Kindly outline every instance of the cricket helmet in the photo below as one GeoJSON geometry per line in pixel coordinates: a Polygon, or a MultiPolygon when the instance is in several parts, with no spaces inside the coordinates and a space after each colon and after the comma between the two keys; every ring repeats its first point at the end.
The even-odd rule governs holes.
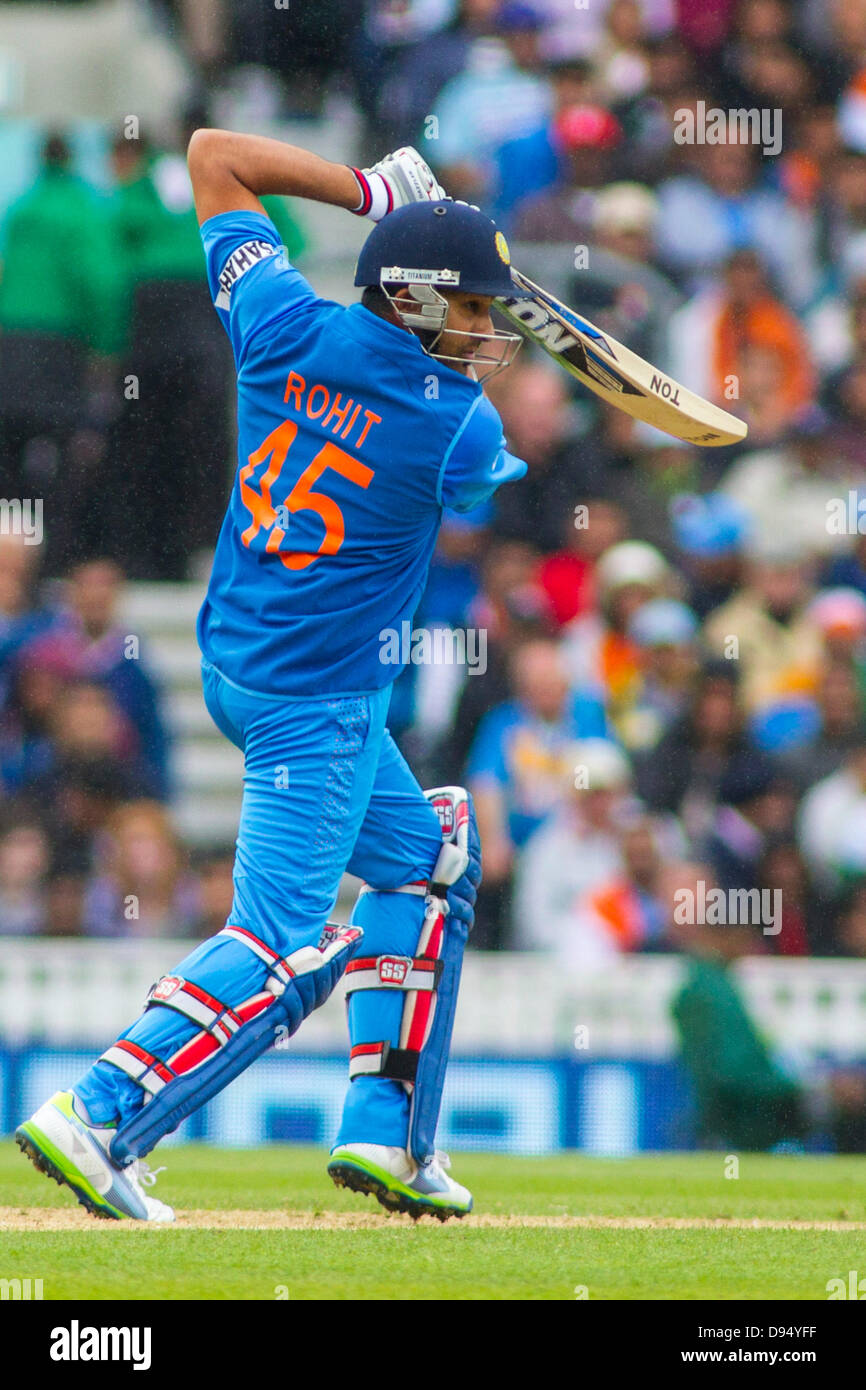
{"type": "MultiPolygon", "coordinates": [[[[412,203],[396,209],[376,225],[361,250],[354,279],[355,286],[380,288],[404,327],[415,334],[425,352],[443,362],[466,370],[466,359],[436,350],[446,325],[448,302],[443,291],[504,298],[528,297],[512,282],[509,246],[493,221],[473,205],[447,199],[436,202],[412,203]],[[405,287],[409,294],[397,297],[399,288],[405,287]]],[[[485,381],[511,363],[522,341],[518,334],[497,331],[485,334],[467,333],[460,336],[505,344],[505,354],[486,356],[476,350],[468,369],[475,379],[485,381]],[[475,368],[482,365],[490,369],[480,379],[475,368]]]]}
{"type": "Polygon", "coordinates": [[[479,295],[514,298],[522,295],[511,279],[509,250],[506,240],[493,221],[475,206],[447,199],[437,202],[416,202],[396,209],[377,223],[361,250],[354,280],[356,286],[395,286],[422,283],[479,295]]]}

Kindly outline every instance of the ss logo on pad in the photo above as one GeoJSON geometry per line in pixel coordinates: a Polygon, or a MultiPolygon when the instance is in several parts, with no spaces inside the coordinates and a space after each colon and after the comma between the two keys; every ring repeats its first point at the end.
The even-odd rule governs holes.
{"type": "Polygon", "coordinates": [[[411,958],[384,956],[379,958],[377,965],[379,977],[382,984],[403,985],[407,979],[413,964],[411,958]]]}

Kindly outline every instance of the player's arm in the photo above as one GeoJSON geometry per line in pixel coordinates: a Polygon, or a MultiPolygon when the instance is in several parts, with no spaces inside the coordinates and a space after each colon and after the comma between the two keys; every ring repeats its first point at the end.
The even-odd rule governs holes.
{"type": "Polygon", "coordinates": [[[261,196],[271,194],[303,198],[340,207],[376,221],[396,207],[412,201],[435,200],[445,195],[418,153],[408,147],[397,151],[367,170],[358,170],[327,160],[307,150],[266,137],[203,128],[192,133],[187,156],[199,223],[226,212],[245,211],[265,214],[261,196]]]}
{"type": "Polygon", "coordinates": [[[470,510],[491,498],[500,486],[521,478],[527,473],[527,464],[507,451],[500,418],[489,399],[482,395],[476,400],[448,447],[440,473],[437,498],[442,504],[462,513],[470,510]]]}
{"type": "Polygon", "coordinates": [[[358,206],[361,195],[357,179],[349,166],[333,163],[307,150],[266,137],[202,128],[194,132],[189,143],[187,158],[199,223],[219,214],[240,210],[267,214],[260,200],[262,195],[275,194],[305,198],[353,210],[358,206]]]}

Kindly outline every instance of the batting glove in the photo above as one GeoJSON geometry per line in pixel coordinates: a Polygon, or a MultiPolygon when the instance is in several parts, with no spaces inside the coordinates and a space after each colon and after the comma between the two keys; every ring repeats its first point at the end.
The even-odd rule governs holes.
{"type": "Polygon", "coordinates": [[[403,147],[383,158],[369,169],[352,169],[361,189],[361,203],[353,211],[358,215],[377,222],[394,209],[413,202],[444,200],[447,196],[428,165],[413,147],[403,147]]]}

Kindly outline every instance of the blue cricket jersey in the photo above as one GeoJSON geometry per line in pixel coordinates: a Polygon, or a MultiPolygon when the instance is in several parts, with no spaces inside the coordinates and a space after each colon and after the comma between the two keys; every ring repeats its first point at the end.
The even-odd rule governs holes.
{"type": "Polygon", "coordinates": [[[201,225],[211,295],[231,340],[237,368],[239,464],[197,627],[201,652],[227,679],[248,690],[286,697],[371,692],[388,684],[401,672],[386,636],[412,619],[424,587],[444,505],[465,512],[491,496],[500,484],[523,476],[527,466],[506,451],[500,418],[477,384],[425,354],[417,338],[356,304],[348,308],[320,298],[287,259],[272,221],[262,214],[240,211],[217,215],[201,225]]]}

